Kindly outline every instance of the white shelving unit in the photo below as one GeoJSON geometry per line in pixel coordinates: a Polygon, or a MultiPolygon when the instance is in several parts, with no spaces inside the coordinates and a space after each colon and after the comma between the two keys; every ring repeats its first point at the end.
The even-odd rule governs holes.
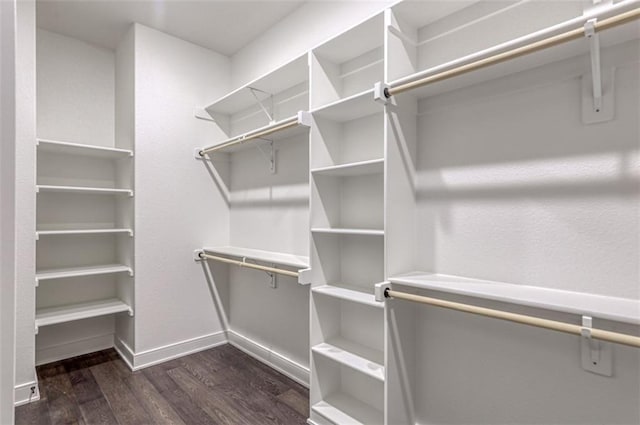
{"type": "Polygon", "coordinates": [[[112,329],[116,333],[117,323],[125,327],[132,324],[117,313],[127,312],[132,317],[134,304],[133,269],[133,151],[126,149],[39,139],[37,143],[37,169],[36,294],[36,363],[56,360],[48,349],[53,341],[60,340],[55,356],[67,357],[80,354],[96,348],[90,344],[84,349],[81,344],[67,341],[104,339],[105,329],[112,329]],[[46,342],[41,359],[39,341],[46,342]],[[93,319],[71,325],[85,319],[93,319]]]}
{"type": "Polygon", "coordinates": [[[313,125],[311,132],[311,234],[312,240],[311,263],[312,274],[311,317],[311,422],[318,424],[362,423],[367,424],[384,423],[383,400],[385,374],[383,350],[384,346],[383,304],[376,302],[373,294],[374,284],[384,280],[385,268],[384,178],[385,174],[384,129],[383,105],[374,101],[373,84],[383,79],[383,15],[377,15],[312,51],[311,84],[311,98],[313,125]]]}

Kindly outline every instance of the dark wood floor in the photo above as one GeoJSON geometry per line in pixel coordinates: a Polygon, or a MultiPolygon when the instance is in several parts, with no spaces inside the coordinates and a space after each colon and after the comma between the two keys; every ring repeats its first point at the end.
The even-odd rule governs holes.
{"type": "Polygon", "coordinates": [[[308,390],[302,386],[229,345],[225,345],[154,366],[132,373],[114,350],[107,350],[37,367],[42,400],[16,408],[16,424],[147,424],[287,424],[304,424],[308,415],[308,390]]]}

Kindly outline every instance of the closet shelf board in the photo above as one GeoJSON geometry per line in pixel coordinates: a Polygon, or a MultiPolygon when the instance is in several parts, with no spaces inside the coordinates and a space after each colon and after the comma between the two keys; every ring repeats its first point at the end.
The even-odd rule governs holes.
{"type": "MultiPolygon", "coordinates": [[[[304,125],[297,125],[270,134],[264,137],[264,139],[259,138],[249,139],[243,142],[235,144],[229,147],[221,149],[217,152],[232,153],[246,149],[257,143],[267,143],[267,141],[277,141],[291,138],[308,132],[308,127],[304,125]]],[[[206,147],[213,147],[227,143],[245,135],[250,136],[250,135],[269,128],[274,127],[281,123],[291,120],[297,117],[297,115],[280,120],[276,123],[267,125],[228,139],[206,147]]]]}
{"type": "Polygon", "coordinates": [[[94,187],[65,186],[54,185],[36,185],[36,192],[55,192],[91,194],[101,194],[124,195],[133,196],[133,191],[129,189],[104,188],[94,187]]]}
{"type": "Polygon", "coordinates": [[[36,276],[36,281],[87,276],[120,273],[127,273],[133,276],[133,272],[132,268],[125,265],[117,264],[109,264],[107,265],[102,265],[78,267],[50,269],[45,269],[37,271],[36,276]]]}
{"type": "Polygon", "coordinates": [[[338,122],[346,122],[351,121],[383,111],[383,105],[374,100],[373,88],[364,91],[322,106],[311,111],[313,116],[338,122]]]}
{"type": "Polygon", "coordinates": [[[365,425],[382,424],[383,420],[383,415],[381,411],[344,393],[337,392],[328,395],[325,399],[317,403],[312,406],[312,411],[321,416],[336,424],[365,425]]]}
{"type": "Polygon", "coordinates": [[[640,300],[629,299],[531,286],[466,278],[449,275],[420,272],[419,271],[388,278],[391,283],[417,288],[444,292],[486,299],[550,310],[590,316],[625,323],[640,324],[640,300]]]}
{"type": "Polygon", "coordinates": [[[343,338],[333,338],[328,341],[311,347],[313,352],[321,355],[380,381],[384,381],[385,377],[383,362],[383,354],[381,351],[372,349],[347,340],[343,338]]]}
{"type": "Polygon", "coordinates": [[[133,151],[124,149],[104,147],[100,146],[65,142],[42,139],[38,139],[37,142],[38,152],[45,152],[98,158],[113,159],[124,158],[133,156],[133,151]]]}
{"type": "Polygon", "coordinates": [[[366,175],[376,174],[380,174],[384,172],[384,158],[376,159],[351,163],[312,169],[311,172],[316,175],[321,175],[342,177],[366,175]]]}
{"type": "Polygon", "coordinates": [[[300,269],[304,269],[309,267],[309,257],[284,253],[247,248],[231,246],[221,246],[219,247],[204,247],[203,249],[205,253],[219,254],[234,257],[245,258],[260,261],[262,262],[292,267],[300,269]]]}
{"type": "Polygon", "coordinates": [[[129,228],[107,228],[103,229],[79,229],[57,230],[41,230],[36,232],[37,237],[43,236],[64,235],[83,235],[98,234],[121,233],[127,233],[131,236],[133,236],[133,231],[129,228]]]}
{"type": "MultiPolygon", "coordinates": [[[[230,115],[246,109],[258,103],[251,92],[250,87],[271,94],[276,94],[309,80],[308,79],[308,61],[306,53],[283,66],[260,77],[216,100],[204,108],[210,113],[214,113],[230,115]]],[[[267,96],[262,93],[257,93],[258,95],[267,96]]]]}
{"type": "Polygon", "coordinates": [[[310,230],[314,233],[340,234],[357,235],[384,236],[384,230],[372,229],[365,229],[343,228],[313,228],[310,230]]]}
{"type": "Polygon", "coordinates": [[[367,293],[362,291],[362,289],[346,285],[322,285],[311,289],[313,293],[332,297],[357,303],[377,308],[384,309],[384,303],[375,301],[374,293],[367,293]]]}
{"type": "Polygon", "coordinates": [[[79,320],[107,315],[124,312],[132,313],[131,307],[120,300],[114,298],[98,301],[75,304],[65,306],[41,309],[36,312],[36,329],[43,326],[54,325],[79,320]]]}

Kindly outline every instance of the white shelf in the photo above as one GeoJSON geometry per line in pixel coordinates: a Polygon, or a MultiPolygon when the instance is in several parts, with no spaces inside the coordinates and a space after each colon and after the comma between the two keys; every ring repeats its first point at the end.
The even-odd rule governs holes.
{"type": "Polygon", "coordinates": [[[222,114],[231,115],[257,104],[256,100],[249,89],[251,87],[267,93],[274,94],[282,92],[297,85],[308,81],[308,61],[306,53],[283,66],[260,77],[233,91],[212,103],[205,108],[208,112],[222,114]]]}
{"type": "Polygon", "coordinates": [[[338,122],[345,122],[354,120],[383,111],[383,105],[374,100],[373,88],[364,91],[328,104],[311,111],[314,116],[338,122]]]}
{"type": "Polygon", "coordinates": [[[625,323],[640,324],[640,300],[620,298],[539,287],[498,282],[473,279],[447,275],[422,272],[415,272],[389,278],[389,282],[417,288],[433,290],[522,305],[544,309],[591,316],[625,323]]]}
{"type": "Polygon", "coordinates": [[[49,140],[45,139],[38,139],[37,142],[38,152],[46,152],[100,158],[115,159],[129,157],[133,157],[133,151],[124,149],[103,147],[99,146],[73,143],[49,140]]]}
{"type": "Polygon", "coordinates": [[[344,393],[334,393],[327,396],[324,400],[317,403],[312,406],[312,411],[322,416],[335,424],[347,424],[352,425],[359,424],[366,425],[381,424],[383,421],[383,415],[381,411],[344,393]]]}
{"type": "Polygon", "coordinates": [[[293,267],[299,269],[304,269],[309,268],[309,257],[290,254],[277,252],[260,250],[233,246],[222,246],[218,247],[204,247],[203,250],[207,253],[211,253],[250,259],[268,263],[293,267]]]}
{"type": "Polygon", "coordinates": [[[133,231],[129,228],[106,228],[104,229],[81,229],[59,230],[42,230],[36,231],[36,235],[39,239],[40,236],[63,235],[79,235],[98,234],[121,233],[127,233],[131,236],[133,236],[133,231]]]}
{"type": "Polygon", "coordinates": [[[379,159],[376,159],[344,164],[313,169],[310,171],[314,174],[319,175],[325,175],[343,177],[376,174],[384,173],[384,158],[379,159]]]}
{"type": "Polygon", "coordinates": [[[120,300],[116,299],[109,299],[98,301],[43,309],[36,311],[36,333],[39,327],[64,323],[79,320],[107,315],[124,312],[132,313],[131,307],[120,300]]]}
{"type": "Polygon", "coordinates": [[[133,269],[125,265],[115,264],[110,264],[108,265],[88,266],[82,267],[47,269],[37,271],[36,276],[36,281],[48,280],[66,278],[87,276],[120,273],[128,273],[131,277],[133,274],[133,269]]]}
{"type": "Polygon", "coordinates": [[[346,285],[324,285],[312,288],[312,292],[322,295],[328,296],[377,308],[384,309],[384,303],[375,301],[374,293],[366,293],[362,291],[362,289],[346,285]]]}
{"type": "Polygon", "coordinates": [[[310,230],[314,233],[340,234],[353,235],[361,235],[380,236],[384,236],[384,230],[372,229],[365,229],[343,228],[313,228],[310,230]]]}
{"type": "Polygon", "coordinates": [[[383,353],[381,351],[372,349],[350,341],[343,338],[331,338],[328,342],[322,343],[312,347],[312,351],[369,376],[383,382],[385,378],[383,353]]]}
{"type": "Polygon", "coordinates": [[[36,185],[36,192],[55,192],[93,194],[103,194],[124,195],[133,196],[133,191],[129,189],[102,188],[94,187],[63,186],[54,185],[36,185]]]}

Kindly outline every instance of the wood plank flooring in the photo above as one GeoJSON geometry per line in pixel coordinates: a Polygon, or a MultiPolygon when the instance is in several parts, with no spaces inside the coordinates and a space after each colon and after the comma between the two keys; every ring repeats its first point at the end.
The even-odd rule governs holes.
{"type": "Polygon", "coordinates": [[[131,372],[113,349],[98,352],[37,367],[42,400],[16,408],[16,425],[39,424],[45,425],[70,424],[108,424],[131,425],[166,424],[188,425],[249,424],[280,424],[285,425],[306,424],[309,407],[308,389],[227,344],[144,369],[137,372],[131,372]]]}

